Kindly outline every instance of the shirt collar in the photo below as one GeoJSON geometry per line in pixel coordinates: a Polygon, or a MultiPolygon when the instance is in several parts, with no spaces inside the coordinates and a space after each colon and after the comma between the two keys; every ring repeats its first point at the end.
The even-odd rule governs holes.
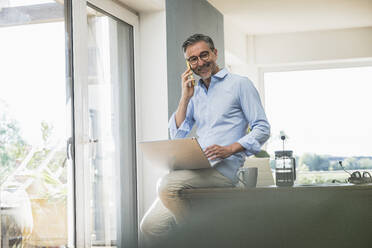
{"type": "Polygon", "coordinates": [[[216,77],[220,79],[223,79],[228,73],[227,69],[225,68],[223,68],[214,75],[211,77],[216,77]]]}
{"type": "MultiPolygon", "coordinates": [[[[222,68],[221,70],[216,73],[217,74],[212,75],[212,79],[214,77],[219,79],[223,79],[228,73],[227,69],[226,68],[222,68]]],[[[203,83],[202,79],[199,79],[198,84],[200,87],[203,83]]]]}

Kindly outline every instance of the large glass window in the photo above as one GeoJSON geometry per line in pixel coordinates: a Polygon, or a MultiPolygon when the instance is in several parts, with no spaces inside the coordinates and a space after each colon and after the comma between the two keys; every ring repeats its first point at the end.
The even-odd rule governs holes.
{"type": "Polygon", "coordinates": [[[65,90],[71,88],[66,79],[66,52],[65,9],[60,1],[32,0],[25,1],[17,0],[0,1],[0,187],[0,205],[1,247],[48,247],[67,246],[73,230],[68,228],[70,222],[72,191],[70,173],[72,169],[71,161],[67,156],[67,142],[71,136],[71,94],[65,90]]]}
{"type": "Polygon", "coordinates": [[[359,68],[346,68],[298,71],[270,72],[264,74],[265,92],[265,104],[268,117],[272,127],[272,136],[268,143],[267,149],[274,159],[274,151],[282,149],[282,142],[279,137],[281,130],[289,137],[285,144],[285,149],[294,151],[297,159],[298,177],[297,183],[306,184],[308,183],[343,182],[350,176],[339,166],[338,161],[342,161],[345,169],[351,172],[357,170],[372,171],[372,115],[370,109],[372,105],[372,67],[361,67],[359,68]]]}

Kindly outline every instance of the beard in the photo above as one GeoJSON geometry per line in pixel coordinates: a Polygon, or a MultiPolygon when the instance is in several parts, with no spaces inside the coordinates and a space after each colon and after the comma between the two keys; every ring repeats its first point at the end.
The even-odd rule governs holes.
{"type": "Polygon", "coordinates": [[[202,66],[198,66],[195,68],[191,70],[202,79],[205,80],[205,79],[209,79],[214,73],[216,68],[216,64],[214,62],[211,61],[207,62],[202,66]]]}

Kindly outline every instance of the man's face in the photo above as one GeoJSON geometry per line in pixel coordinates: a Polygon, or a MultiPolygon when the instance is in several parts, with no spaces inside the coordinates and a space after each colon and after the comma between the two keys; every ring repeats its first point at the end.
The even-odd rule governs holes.
{"type": "Polygon", "coordinates": [[[187,47],[185,54],[185,58],[189,60],[192,71],[199,76],[204,80],[208,79],[217,72],[217,67],[216,63],[217,57],[217,50],[212,51],[207,43],[203,41],[200,41],[196,43],[187,47]]]}

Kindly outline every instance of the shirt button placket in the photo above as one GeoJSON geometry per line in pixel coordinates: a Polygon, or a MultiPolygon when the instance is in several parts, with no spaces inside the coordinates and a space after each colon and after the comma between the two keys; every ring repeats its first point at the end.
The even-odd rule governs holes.
{"type": "Polygon", "coordinates": [[[212,110],[211,112],[212,105],[211,101],[212,99],[211,95],[212,96],[211,92],[212,90],[213,78],[211,78],[211,81],[208,89],[207,96],[207,122],[209,127],[208,130],[207,135],[208,139],[209,139],[211,131],[211,126],[212,110]]]}

